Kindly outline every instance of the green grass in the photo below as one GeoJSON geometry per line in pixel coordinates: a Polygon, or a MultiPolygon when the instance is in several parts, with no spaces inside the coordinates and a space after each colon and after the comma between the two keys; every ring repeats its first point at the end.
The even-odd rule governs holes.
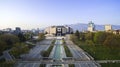
{"type": "Polygon", "coordinates": [[[101,67],[120,67],[120,63],[103,63],[102,62],[101,67]]]}
{"type": "Polygon", "coordinates": [[[93,57],[94,57],[95,60],[120,60],[120,51],[119,47],[117,48],[110,48],[103,45],[87,45],[86,43],[82,42],[76,42],[79,47],[83,49],[83,50],[87,52],[93,57]]]}
{"type": "Polygon", "coordinates": [[[51,43],[50,47],[45,51],[42,51],[41,54],[43,57],[49,57],[50,54],[54,46],[55,41],[54,39],[51,43]]]}
{"type": "Polygon", "coordinates": [[[41,54],[43,57],[49,57],[50,54],[54,46],[52,44],[46,51],[42,51],[41,54]]]}
{"type": "Polygon", "coordinates": [[[65,44],[64,46],[65,52],[67,57],[73,57],[73,56],[69,49],[65,44]]]}

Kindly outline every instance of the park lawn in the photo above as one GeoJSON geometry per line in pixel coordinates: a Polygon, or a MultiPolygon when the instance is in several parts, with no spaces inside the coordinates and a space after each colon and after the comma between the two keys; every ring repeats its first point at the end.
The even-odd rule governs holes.
{"type": "Polygon", "coordinates": [[[83,50],[87,52],[93,57],[94,57],[95,60],[120,60],[120,51],[119,47],[117,48],[111,48],[101,45],[88,45],[84,43],[79,42],[78,46],[83,49],[83,50]]]}
{"type": "Polygon", "coordinates": [[[73,56],[71,52],[67,46],[68,45],[63,45],[65,50],[66,56],[69,57],[73,57],[73,56]]]}

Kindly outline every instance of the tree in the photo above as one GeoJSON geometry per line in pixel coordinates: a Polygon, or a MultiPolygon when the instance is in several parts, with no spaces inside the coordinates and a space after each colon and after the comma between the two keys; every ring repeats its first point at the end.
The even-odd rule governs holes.
{"type": "Polygon", "coordinates": [[[0,40],[0,56],[4,50],[5,50],[7,46],[5,42],[0,40]]]}
{"type": "Polygon", "coordinates": [[[28,45],[27,47],[25,43],[18,43],[14,44],[14,45],[11,51],[9,52],[17,58],[19,58],[20,55],[24,53],[27,53],[29,50],[28,45]]]}
{"type": "Polygon", "coordinates": [[[79,38],[81,41],[85,41],[85,33],[80,32],[79,34],[79,38]]]}
{"type": "Polygon", "coordinates": [[[76,30],[75,35],[79,41],[79,39],[80,35],[78,30],[76,30]]]}
{"type": "Polygon", "coordinates": [[[17,36],[10,34],[1,34],[0,37],[0,54],[5,50],[12,47],[13,45],[14,44],[18,42],[19,42],[19,40],[17,36]]]}
{"type": "Polygon", "coordinates": [[[106,39],[106,38],[109,34],[110,33],[102,32],[97,32],[96,34],[95,32],[94,41],[95,43],[99,44],[103,44],[103,43],[106,39]]]}
{"type": "Polygon", "coordinates": [[[19,32],[18,37],[20,41],[21,42],[27,41],[26,40],[25,36],[21,33],[20,34],[19,32]]]}
{"type": "Polygon", "coordinates": [[[94,33],[90,32],[88,32],[85,36],[86,41],[87,40],[89,40],[93,41],[94,37],[94,33]]]}
{"type": "Polygon", "coordinates": [[[39,33],[38,37],[39,35],[38,40],[43,40],[45,38],[45,34],[43,33],[39,33]]]}
{"type": "Polygon", "coordinates": [[[120,35],[116,35],[112,34],[114,35],[109,35],[106,39],[103,44],[107,46],[112,48],[116,47],[120,48],[120,43],[119,45],[120,39],[120,35]]]}
{"type": "Polygon", "coordinates": [[[10,46],[18,42],[19,42],[19,38],[17,36],[10,34],[4,34],[0,36],[0,40],[6,43],[6,45],[10,46]]]}
{"type": "Polygon", "coordinates": [[[24,36],[26,40],[30,40],[31,39],[33,34],[30,32],[26,33],[25,32],[24,36]]]}

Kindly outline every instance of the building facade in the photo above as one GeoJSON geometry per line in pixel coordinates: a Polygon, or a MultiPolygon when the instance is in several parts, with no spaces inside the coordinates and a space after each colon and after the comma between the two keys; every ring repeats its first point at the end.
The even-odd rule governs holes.
{"type": "Polygon", "coordinates": [[[64,35],[73,33],[73,32],[72,28],[71,28],[67,26],[49,26],[51,27],[47,27],[44,32],[47,34],[57,36],[64,36],[64,35]]]}
{"type": "Polygon", "coordinates": [[[108,24],[106,24],[105,27],[105,31],[111,31],[112,29],[112,25],[108,24]]]}

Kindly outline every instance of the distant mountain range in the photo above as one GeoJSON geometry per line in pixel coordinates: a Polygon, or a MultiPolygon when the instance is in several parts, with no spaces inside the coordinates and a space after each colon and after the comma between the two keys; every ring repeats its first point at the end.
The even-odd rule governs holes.
{"type": "MultiPolygon", "coordinates": [[[[71,27],[72,28],[73,28],[74,31],[78,30],[81,31],[86,31],[88,27],[88,24],[81,23],[78,23],[74,24],[66,25],[71,27]]],[[[104,28],[104,25],[99,25],[95,24],[95,29],[98,30],[102,30],[103,32],[104,28]]],[[[119,29],[120,31],[120,25],[112,25],[112,29],[115,30],[119,29]]]]}

